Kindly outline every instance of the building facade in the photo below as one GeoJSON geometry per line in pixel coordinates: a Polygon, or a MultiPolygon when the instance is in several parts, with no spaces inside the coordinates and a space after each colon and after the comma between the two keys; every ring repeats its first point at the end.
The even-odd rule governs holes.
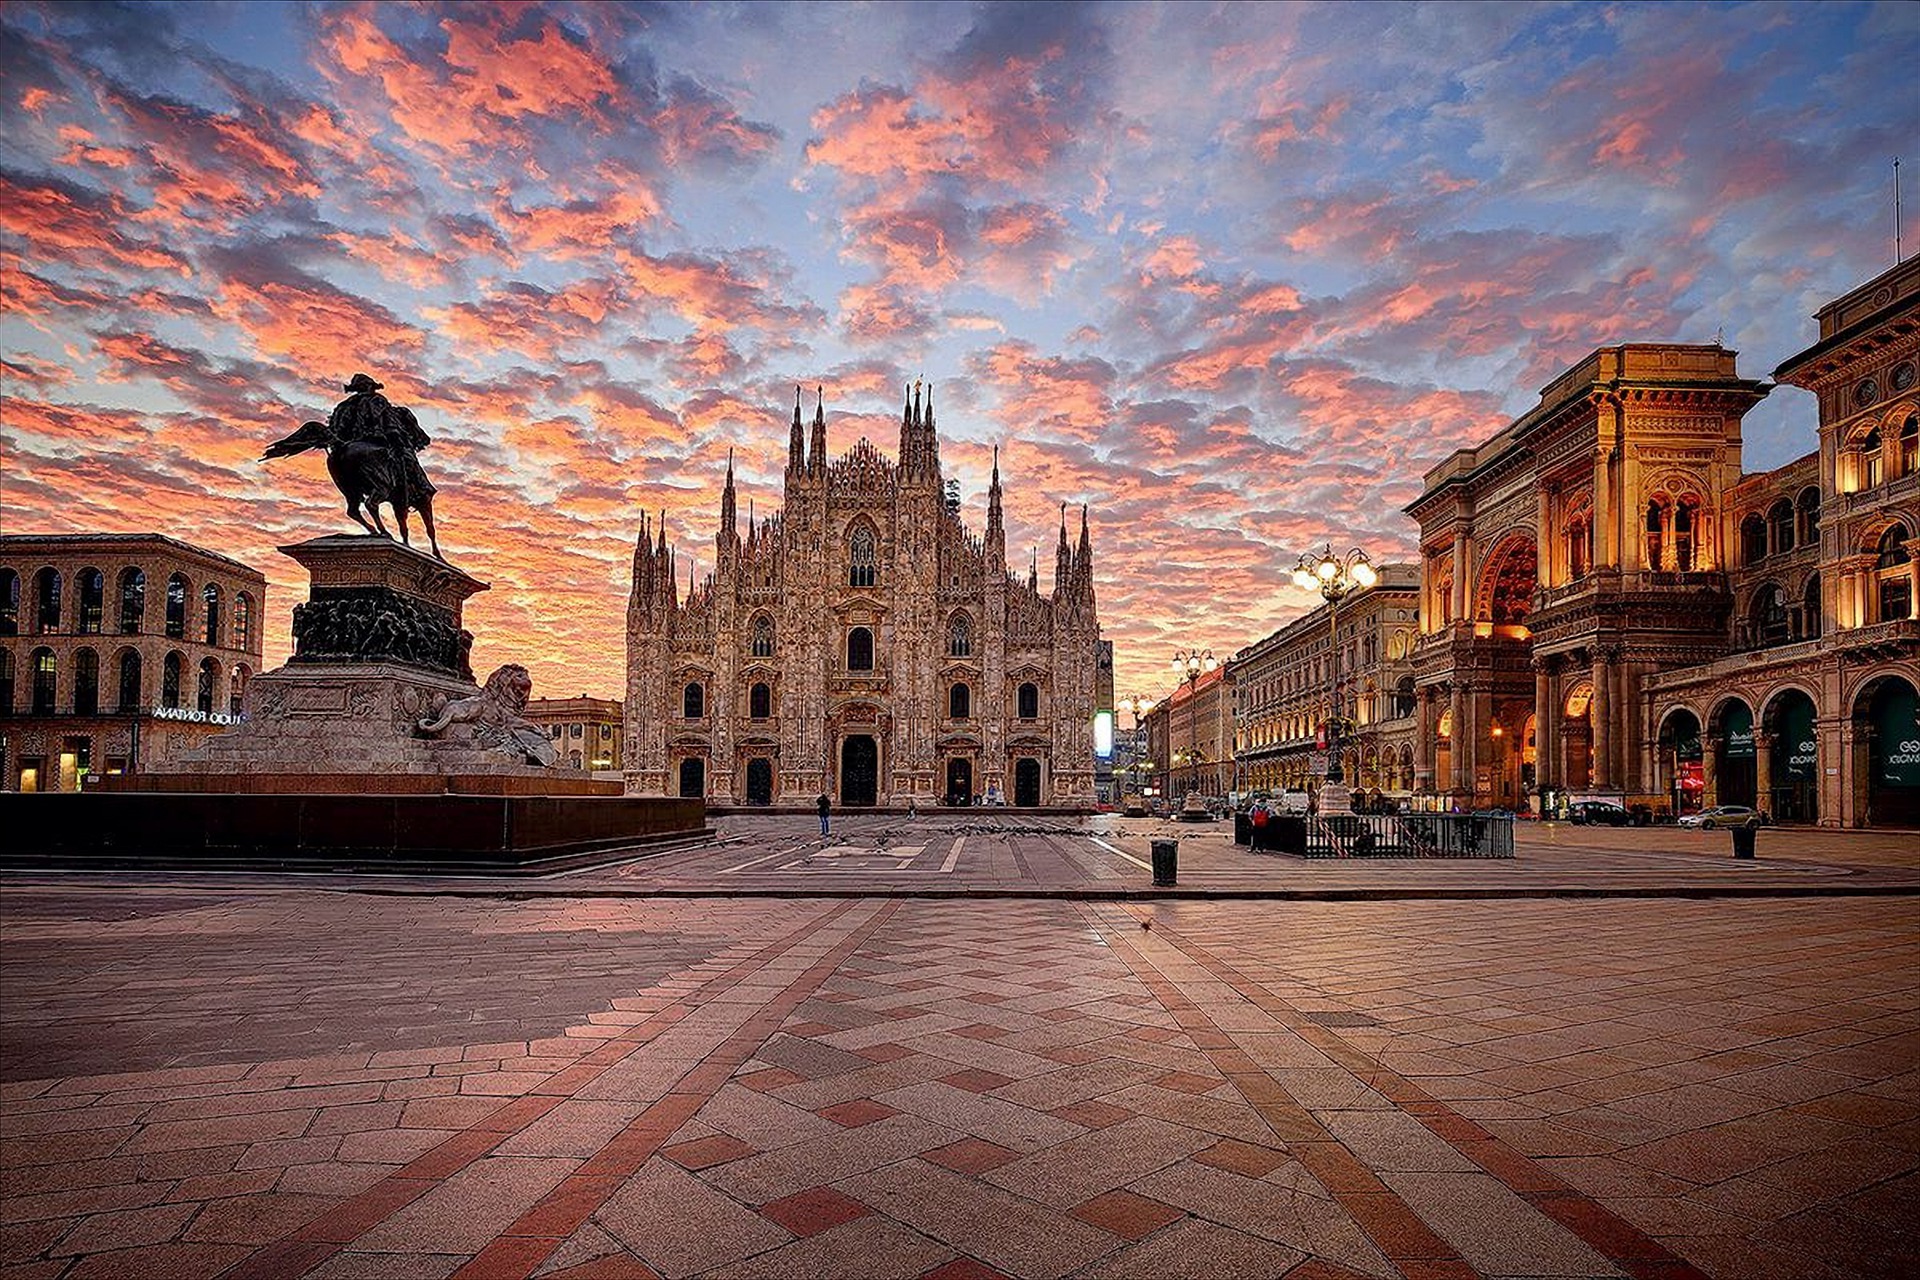
{"type": "Polygon", "coordinates": [[[1221,796],[1236,790],[1234,699],[1227,666],[1223,664],[1180,683],[1148,713],[1146,737],[1150,768],[1160,795],[1177,805],[1185,795],[1221,796]]]}
{"type": "Polygon", "coordinates": [[[781,512],[739,528],[731,463],[721,497],[715,572],[681,599],[666,530],[643,527],[635,552],[628,614],[627,789],[634,794],[701,795],[716,803],[810,804],[819,793],[852,806],[991,802],[1089,807],[1095,802],[1092,733],[1098,686],[1099,636],[1087,515],[1081,511],[1077,542],[1070,542],[1064,505],[1051,590],[1008,570],[999,469],[994,463],[983,535],[967,530],[942,476],[931,392],[914,387],[903,409],[897,458],[890,460],[865,439],[830,461],[823,407],[817,404],[809,436],[796,398],[781,512]]]}
{"type": "Polygon", "coordinates": [[[1746,478],[1729,494],[1728,523],[1734,538],[1733,615],[1725,655],[1695,668],[1665,673],[1649,683],[1646,718],[1656,782],[1677,795],[1696,788],[1701,803],[1753,804],[1781,820],[1833,826],[1920,826],[1920,619],[1920,281],[1920,258],[1914,258],[1834,300],[1817,313],[1818,341],[1775,369],[1776,383],[1809,391],[1818,399],[1819,450],[1772,472],[1746,478]]]}
{"type": "Polygon", "coordinates": [[[262,667],[265,576],[238,562],[162,535],[0,535],[0,785],[18,791],[74,791],[88,775],[138,771],[239,720],[246,683],[262,667]]]}
{"type": "Polygon", "coordinates": [[[524,712],[526,720],[548,730],[560,764],[570,768],[598,771],[623,769],[624,708],[622,702],[581,696],[571,698],[542,698],[529,700],[524,712]]]}
{"type": "Polygon", "coordinates": [[[1414,651],[1416,791],[1440,805],[1554,808],[1573,798],[1605,797],[1671,814],[1715,804],[1752,804],[1779,820],[1843,826],[1920,825],[1920,629],[1915,602],[1920,595],[1920,259],[1912,259],[1835,300],[1818,312],[1818,342],[1778,367],[1773,385],[1739,377],[1734,353],[1715,346],[1640,344],[1601,348],[1546,387],[1538,405],[1483,445],[1458,452],[1426,475],[1424,493],[1407,509],[1421,527],[1420,635],[1414,651]],[[1777,385],[1806,389],[1818,398],[1819,450],[1766,473],[1741,472],[1741,418],[1777,385]]]}
{"type": "Polygon", "coordinates": [[[1323,605],[1237,653],[1227,666],[1234,704],[1234,750],[1241,790],[1317,790],[1330,758],[1320,731],[1332,712],[1336,685],[1341,716],[1352,723],[1340,746],[1343,777],[1353,789],[1397,801],[1412,798],[1414,783],[1415,691],[1412,656],[1419,629],[1420,568],[1412,563],[1378,565],[1376,584],[1343,600],[1339,609],[1337,648],[1327,605],[1323,605]]]}

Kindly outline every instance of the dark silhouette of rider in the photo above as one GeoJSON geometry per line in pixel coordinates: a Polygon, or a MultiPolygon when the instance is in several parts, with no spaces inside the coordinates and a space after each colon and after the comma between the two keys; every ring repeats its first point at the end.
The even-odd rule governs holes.
{"type": "Polygon", "coordinates": [[[342,388],[350,394],[334,410],[329,423],[335,437],[343,441],[366,441],[384,446],[393,465],[393,474],[406,491],[402,496],[407,506],[419,510],[436,491],[418,461],[417,453],[431,442],[410,410],[394,406],[380,392],[384,386],[363,372],[357,374],[342,388]]]}

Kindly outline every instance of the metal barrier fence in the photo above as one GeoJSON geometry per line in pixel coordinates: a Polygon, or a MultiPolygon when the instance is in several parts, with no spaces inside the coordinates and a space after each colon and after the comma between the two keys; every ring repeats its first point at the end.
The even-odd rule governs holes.
{"type": "Polygon", "coordinates": [[[1248,842],[1254,852],[1282,852],[1310,858],[1368,857],[1373,858],[1512,858],[1514,854],[1514,818],[1509,815],[1482,815],[1416,813],[1399,815],[1337,814],[1304,818],[1290,815],[1273,815],[1262,827],[1247,826],[1248,842]]]}

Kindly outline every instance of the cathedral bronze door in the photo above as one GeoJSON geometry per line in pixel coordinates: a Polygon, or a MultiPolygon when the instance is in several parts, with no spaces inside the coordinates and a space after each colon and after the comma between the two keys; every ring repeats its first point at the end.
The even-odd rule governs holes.
{"type": "Polygon", "coordinates": [[[876,741],[871,735],[849,735],[842,743],[840,778],[840,801],[844,806],[869,806],[877,803],[878,753],[876,741]]]}
{"type": "Polygon", "coordinates": [[[705,760],[697,757],[688,757],[681,760],[679,767],[679,795],[684,798],[697,798],[705,796],[705,760]]]}
{"type": "Polygon", "coordinates": [[[1019,807],[1037,807],[1040,803],[1040,760],[1029,757],[1018,759],[1015,763],[1014,804],[1019,807]]]}
{"type": "Polygon", "coordinates": [[[770,759],[762,757],[748,759],[746,773],[746,799],[748,803],[762,805],[771,803],[773,796],[773,772],[770,759]]]}
{"type": "Polygon", "coordinates": [[[972,774],[971,761],[963,757],[949,758],[946,773],[946,788],[945,803],[950,806],[966,806],[972,803],[972,774]]]}

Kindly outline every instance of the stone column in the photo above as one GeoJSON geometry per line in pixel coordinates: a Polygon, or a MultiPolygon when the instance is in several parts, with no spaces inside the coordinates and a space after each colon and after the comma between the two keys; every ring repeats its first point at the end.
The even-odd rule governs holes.
{"type": "Polygon", "coordinates": [[[1536,523],[1537,572],[1540,586],[1550,588],[1562,584],[1556,572],[1556,541],[1553,536],[1552,519],[1553,497],[1546,486],[1542,486],[1537,493],[1536,523]]]}
{"type": "Polygon", "coordinates": [[[1469,735],[1465,723],[1465,689],[1457,683],[1451,688],[1450,715],[1451,734],[1449,743],[1450,771],[1447,789],[1455,791],[1462,789],[1463,764],[1467,754],[1465,744],[1469,735]]]}
{"type": "Polygon", "coordinates": [[[1756,769],[1756,782],[1755,809],[1764,813],[1771,813],[1772,767],[1772,753],[1773,735],[1756,727],[1754,738],[1756,769]]]}
{"type": "Polygon", "coordinates": [[[1611,718],[1612,714],[1611,697],[1613,678],[1612,662],[1608,653],[1596,653],[1591,675],[1593,690],[1589,708],[1589,720],[1591,728],[1591,785],[1596,791],[1612,787],[1611,753],[1613,738],[1611,718]]]}
{"type": "Polygon", "coordinates": [[[1708,737],[1708,730],[1703,726],[1702,735],[1702,751],[1701,764],[1703,789],[1701,803],[1703,808],[1709,808],[1718,804],[1717,778],[1717,768],[1719,753],[1719,744],[1708,737]]]}
{"type": "Polygon", "coordinates": [[[1433,694],[1431,689],[1424,688],[1417,691],[1413,790],[1432,789],[1433,733],[1433,694]]]}
{"type": "Polygon", "coordinates": [[[1637,765],[1641,737],[1637,672],[1622,654],[1614,666],[1615,688],[1612,700],[1616,725],[1613,741],[1614,756],[1611,762],[1611,773],[1616,785],[1629,790],[1635,789],[1639,772],[1637,765]]]}
{"type": "Polygon", "coordinates": [[[1456,622],[1469,620],[1469,610],[1471,567],[1469,563],[1470,537],[1463,531],[1456,534],[1453,549],[1452,620],[1456,622]]]}
{"type": "Polygon", "coordinates": [[[1535,733],[1536,759],[1535,792],[1541,792],[1550,785],[1550,771],[1548,761],[1550,756],[1552,696],[1551,680],[1546,659],[1536,658],[1533,662],[1535,677],[1535,733]]]}

